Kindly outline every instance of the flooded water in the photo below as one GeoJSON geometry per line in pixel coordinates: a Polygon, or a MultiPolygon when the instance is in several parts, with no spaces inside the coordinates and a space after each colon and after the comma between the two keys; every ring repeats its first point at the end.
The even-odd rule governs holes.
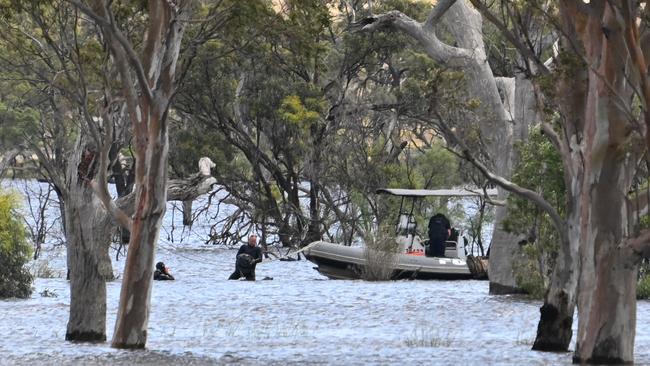
{"type": "MultiPolygon", "coordinates": [[[[489,296],[487,281],[399,281],[391,282],[333,281],[320,276],[307,261],[284,262],[272,261],[258,265],[256,282],[225,280],[233,269],[235,251],[219,247],[202,245],[200,222],[185,238],[183,243],[170,241],[169,229],[182,217],[170,210],[155,258],[168,264],[177,281],[154,281],[147,351],[123,351],[110,348],[109,342],[96,344],[77,344],[64,341],[69,308],[69,286],[65,278],[65,248],[48,246],[38,264],[47,263],[54,278],[36,278],[31,299],[0,301],[0,365],[133,365],[300,365],[304,364],[337,365],[454,365],[571,365],[571,353],[544,353],[529,351],[535,335],[540,303],[510,296],[489,296]],[[273,280],[258,280],[271,276],[273,280]]],[[[644,301],[638,303],[638,321],[635,353],[637,364],[650,364],[650,302],[644,301]]],[[[107,337],[111,341],[121,283],[119,279],[108,283],[107,337]]],[[[119,275],[125,261],[123,257],[113,265],[119,275]]]]}

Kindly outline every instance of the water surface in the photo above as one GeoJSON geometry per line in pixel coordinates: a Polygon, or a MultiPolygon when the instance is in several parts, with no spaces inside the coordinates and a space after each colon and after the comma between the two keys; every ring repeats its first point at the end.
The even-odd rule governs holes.
{"type": "MultiPolygon", "coordinates": [[[[489,296],[487,281],[409,281],[375,282],[329,280],[319,275],[308,261],[283,262],[275,261],[259,264],[257,278],[270,277],[274,280],[250,282],[225,280],[233,269],[235,251],[221,247],[203,245],[210,222],[207,216],[199,219],[191,230],[182,230],[181,216],[170,204],[156,257],[169,265],[177,281],[154,281],[147,347],[146,351],[123,351],[110,348],[109,342],[96,344],[77,344],[64,341],[69,308],[69,285],[65,278],[65,248],[47,245],[42,259],[32,265],[47,263],[55,278],[36,278],[34,285],[35,291],[29,300],[0,300],[0,365],[222,365],[301,365],[305,364],[328,365],[571,365],[571,353],[542,353],[529,350],[535,335],[540,303],[513,296],[489,296]],[[41,296],[47,291],[57,297],[41,296]]],[[[635,352],[637,364],[650,364],[650,302],[644,301],[638,303],[638,320],[635,352]]],[[[119,278],[108,283],[107,338],[112,336],[121,282],[119,278]]],[[[124,258],[114,262],[115,273],[121,275],[124,258]]]]}

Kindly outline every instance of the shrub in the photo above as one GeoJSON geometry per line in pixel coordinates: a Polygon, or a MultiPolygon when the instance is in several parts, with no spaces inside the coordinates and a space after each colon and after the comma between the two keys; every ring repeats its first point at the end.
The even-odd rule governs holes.
{"type": "Polygon", "coordinates": [[[31,257],[31,247],[28,242],[26,236],[26,229],[22,220],[16,210],[18,206],[18,197],[14,194],[0,191],[0,298],[7,298],[11,297],[26,298],[30,296],[32,292],[31,284],[32,282],[32,277],[25,265],[31,257]]]}
{"type": "Polygon", "coordinates": [[[393,236],[386,234],[387,230],[382,230],[377,234],[365,235],[365,246],[364,255],[366,264],[361,270],[361,276],[364,280],[373,281],[384,281],[393,279],[394,265],[397,259],[397,252],[398,246],[393,236]]]}
{"type": "Polygon", "coordinates": [[[442,333],[439,329],[435,329],[416,328],[412,336],[405,340],[406,346],[411,347],[432,347],[434,348],[449,347],[455,343],[454,338],[450,335],[448,331],[446,333],[442,333]]]}
{"type": "Polygon", "coordinates": [[[548,253],[535,244],[524,244],[522,248],[521,258],[514,263],[513,270],[517,287],[527,294],[532,298],[539,299],[543,298],[547,288],[547,273],[541,269],[540,258],[543,258],[546,253],[548,253]]]}
{"type": "Polygon", "coordinates": [[[637,299],[650,299],[650,276],[646,275],[639,280],[637,284],[637,299]]]}
{"type": "Polygon", "coordinates": [[[38,260],[32,262],[29,266],[29,271],[33,278],[61,278],[63,277],[61,273],[52,268],[46,260],[38,260]]]}

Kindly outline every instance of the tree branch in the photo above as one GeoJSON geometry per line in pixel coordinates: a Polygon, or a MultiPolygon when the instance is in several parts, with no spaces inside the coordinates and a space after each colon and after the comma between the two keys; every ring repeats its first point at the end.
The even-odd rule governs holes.
{"type": "MultiPolygon", "coordinates": [[[[417,40],[431,58],[441,63],[456,67],[462,67],[475,59],[474,54],[472,50],[457,47],[453,47],[439,40],[435,33],[427,31],[423,28],[423,24],[418,22],[399,11],[394,10],[387,13],[375,16],[365,18],[358,22],[352,24],[349,29],[353,31],[370,32],[386,29],[397,29],[402,31],[417,40]]],[[[438,7],[435,7],[433,11],[438,7]]]]}
{"type": "Polygon", "coordinates": [[[140,86],[142,90],[140,90],[150,103],[153,98],[151,90],[148,83],[144,69],[137,54],[123,34],[119,29],[110,15],[110,13],[103,3],[99,2],[96,3],[97,9],[103,13],[102,15],[97,14],[94,10],[77,0],[66,0],[75,6],[99,25],[103,30],[111,35],[116,39],[123,49],[127,57],[129,64],[133,67],[140,86]]]}
{"type": "Polygon", "coordinates": [[[517,35],[509,30],[507,26],[495,16],[483,2],[479,0],[468,0],[474,5],[478,11],[501,31],[501,33],[511,44],[517,48],[523,57],[531,61],[538,67],[538,71],[544,74],[550,73],[547,67],[535,54],[530,48],[526,46],[524,41],[517,35]]]}
{"type": "Polygon", "coordinates": [[[481,162],[476,159],[468,148],[459,137],[456,132],[447,125],[439,117],[439,123],[445,131],[445,134],[453,140],[452,142],[460,147],[463,157],[474,166],[489,180],[505,190],[527,199],[536,204],[539,208],[543,210],[550,216],[555,228],[562,237],[566,237],[566,230],[564,221],[557,211],[538,193],[518,185],[494,173],[481,162]]]}
{"type": "Polygon", "coordinates": [[[99,146],[100,150],[98,176],[90,182],[91,186],[99,199],[112,217],[124,228],[131,231],[132,224],[132,220],[124,211],[117,207],[108,190],[108,180],[107,175],[109,159],[109,153],[113,138],[113,125],[108,114],[108,105],[101,115],[104,121],[104,126],[107,131],[102,142],[104,143],[99,146]]]}
{"type": "Polygon", "coordinates": [[[423,26],[427,29],[433,29],[440,19],[446,12],[457,0],[439,0],[436,4],[432,9],[427,18],[423,26]]]}
{"type": "MultiPolygon", "coordinates": [[[[192,12],[185,12],[185,6],[175,12],[169,24],[165,42],[165,49],[162,56],[161,69],[156,85],[156,90],[162,90],[168,104],[171,98],[174,93],[174,76],[176,72],[176,67],[181,45],[181,41],[187,24],[184,19],[180,19],[181,14],[188,14],[192,12]]],[[[183,3],[188,5],[191,1],[183,3]]],[[[167,109],[168,105],[163,106],[167,109]]]]}
{"type": "Polygon", "coordinates": [[[504,111],[504,115],[508,117],[508,120],[511,122],[515,121],[515,88],[516,86],[514,77],[495,77],[495,81],[497,88],[503,96],[502,103],[504,111]]]}

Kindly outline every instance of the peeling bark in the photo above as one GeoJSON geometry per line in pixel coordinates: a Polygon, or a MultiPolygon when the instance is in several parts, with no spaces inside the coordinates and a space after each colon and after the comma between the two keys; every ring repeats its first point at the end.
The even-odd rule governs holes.
{"type": "Polygon", "coordinates": [[[620,246],[630,234],[628,230],[630,220],[627,196],[637,164],[639,145],[629,132],[637,123],[630,112],[638,79],[625,65],[632,65],[630,52],[635,52],[626,42],[625,30],[637,26],[633,18],[620,15],[621,8],[629,10],[634,6],[626,0],[608,3],[592,2],[587,11],[570,4],[560,8],[565,19],[564,31],[573,45],[581,44],[588,73],[585,103],[566,105],[582,115],[577,121],[567,120],[562,127],[570,138],[570,144],[562,149],[566,168],[573,177],[570,187],[571,199],[575,200],[576,219],[571,221],[570,240],[579,243],[579,262],[574,269],[579,271],[577,304],[579,317],[577,343],[574,358],[575,363],[631,363],[634,359],[633,354],[636,320],[636,289],[637,265],[632,251],[620,246]]]}

